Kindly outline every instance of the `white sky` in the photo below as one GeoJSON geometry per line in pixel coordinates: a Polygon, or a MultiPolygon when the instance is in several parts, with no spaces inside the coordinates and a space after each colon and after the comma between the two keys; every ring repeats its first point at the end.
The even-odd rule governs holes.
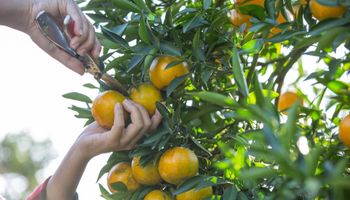
{"type": "MultiPolygon", "coordinates": [[[[44,175],[43,180],[52,174],[72,144],[83,129],[84,120],[78,119],[74,117],[74,112],[66,108],[75,103],[75,101],[64,99],[62,95],[69,92],[77,91],[88,95],[93,99],[97,92],[90,89],[85,89],[82,85],[89,82],[95,84],[96,82],[90,75],[80,76],[74,73],[49,56],[34,44],[28,36],[22,33],[0,25],[0,46],[1,67],[0,90],[1,95],[0,102],[0,140],[6,133],[17,133],[23,130],[29,131],[35,139],[41,140],[47,138],[51,139],[57,152],[58,156],[44,171],[44,175]]],[[[101,168],[105,163],[108,155],[102,155],[91,160],[83,176],[77,191],[81,199],[103,199],[98,195],[100,194],[96,179],[101,168]]],[[[0,188],[4,186],[0,182],[0,188]]],[[[105,179],[101,179],[103,184],[105,179]]]]}

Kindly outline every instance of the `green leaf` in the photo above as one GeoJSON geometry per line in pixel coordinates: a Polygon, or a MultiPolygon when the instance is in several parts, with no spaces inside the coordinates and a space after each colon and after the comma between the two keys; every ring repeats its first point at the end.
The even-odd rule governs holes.
{"type": "Polygon", "coordinates": [[[241,178],[245,179],[246,180],[254,180],[262,178],[269,178],[277,176],[277,174],[276,170],[268,168],[251,167],[251,168],[243,170],[241,170],[241,178]]]}
{"type": "Polygon", "coordinates": [[[197,28],[203,25],[208,24],[208,23],[201,14],[196,14],[193,18],[185,23],[184,22],[183,29],[183,33],[185,33],[195,28],[197,28]]]}
{"type": "Polygon", "coordinates": [[[83,94],[76,92],[72,92],[70,93],[64,94],[63,97],[69,99],[83,102],[88,103],[92,103],[92,100],[87,96],[83,94]]]}
{"type": "Polygon", "coordinates": [[[169,43],[160,43],[160,50],[165,54],[175,56],[179,56],[180,58],[181,54],[180,50],[176,47],[169,43]]]}
{"type": "Polygon", "coordinates": [[[101,26],[101,30],[104,35],[109,39],[114,42],[121,45],[121,46],[125,48],[129,48],[129,46],[127,42],[127,41],[117,34],[107,28],[103,26],[101,26]]]}
{"type": "Polygon", "coordinates": [[[122,9],[126,11],[134,12],[139,13],[141,10],[138,6],[131,1],[127,0],[112,0],[112,2],[118,9],[122,9]]]}
{"type": "Polygon", "coordinates": [[[251,40],[245,43],[242,47],[242,48],[245,52],[249,54],[252,53],[258,53],[262,48],[264,43],[262,39],[258,39],[254,40],[251,40]]]}
{"type": "Polygon", "coordinates": [[[100,184],[99,183],[99,187],[102,197],[103,197],[108,200],[113,200],[109,197],[110,195],[110,193],[100,184]]]}
{"type": "Polygon", "coordinates": [[[74,106],[72,106],[68,108],[74,111],[78,112],[78,115],[74,115],[78,118],[91,118],[92,116],[90,109],[85,108],[81,108],[73,105],[74,106]]]}
{"type": "Polygon", "coordinates": [[[342,91],[347,91],[349,87],[346,83],[345,83],[341,81],[336,80],[328,82],[326,86],[327,86],[327,88],[334,92],[338,94],[344,92],[342,91]]]}
{"type": "Polygon", "coordinates": [[[198,60],[202,61],[206,60],[205,59],[204,51],[203,51],[201,46],[200,44],[200,40],[201,30],[199,29],[196,33],[193,39],[192,46],[192,50],[194,55],[198,60]]]}
{"type": "Polygon", "coordinates": [[[148,31],[147,22],[147,18],[144,17],[144,15],[141,15],[140,23],[138,32],[140,37],[142,41],[150,45],[151,43],[151,38],[148,31]]]}
{"type": "Polygon", "coordinates": [[[324,36],[321,37],[317,47],[316,51],[319,51],[329,47],[332,47],[333,42],[340,34],[345,33],[347,32],[347,28],[343,27],[339,27],[329,30],[322,35],[324,36]]]}
{"type": "Polygon", "coordinates": [[[91,89],[97,89],[99,88],[94,85],[90,83],[87,83],[83,85],[85,87],[91,89]]]}
{"type": "Polygon", "coordinates": [[[185,192],[190,190],[200,183],[201,182],[203,181],[208,177],[203,175],[197,175],[199,176],[195,176],[188,179],[183,183],[180,185],[179,186],[176,190],[172,192],[173,195],[177,195],[185,192]]]}
{"type": "Polygon", "coordinates": [[[121,182],[114,182],[116,183],[112,183],[111,186],[114,190],[119,191],[127,191],[128,190],[125,184],[121,182]]]}
{"type": "Polygon", "coordinates": [[[166,88],[166,94],[168,98],[174,90],[188,77],[188,75],[185,75],[178,77],[173,80],[166,88]]]}
{"type": "Polygon", "coordinates": [[[321,37],[322,36],[317,35],[317,36],[306,37],[301,40],[298,41],[294,47],[295,50],[304,48],[305,47],[309,46],[319,41],[321,37]]]}
{"type": "Polygon", "coordinates": [[[135,4],[140,8],[141,8],[142,12],[143,11],[151,12],[147,5],[144,1],[145,0],[134,0],[135,4]]]}
{"type": "Polygon", "coordinates": [[[170,113],[167,107],[161,103],[157,102],[156,101],[156,106],[158,111],[159,111],[163,118],[164,118],[168,121],[170,118],[170,113]]]}
{"type": "MultiPolygon", "coordinates": [[[[276,92],[271,90],[263,89],[262,92],[264,97],[268,97],[271,101],[272,100],[278,97],[280,95],[276,92]]],[[[256,104],[256,96],[254,92],[250,92],[252,93],[249,93],[247,101],[250,104],[256,104]]]]}
{"type": "Polygon", "coordinates": [[[223,200],[236,200],[237,198],[237,193],[238,193],[236,188],[233,186],[231,186],[227,188],[224,191],[223,196],[223,200]]]}
{"type": "Polygon", "coordinates": [[[201,92],[193,92],[188,94],[194,96],[195,96],[200,98],[205,101],[212,103],[216,105],[224,106],[228,106],[232,107],[237,106],[237,104],[232,98],[228,97],[225,96],[217,93],[211,92],[203,91],[201,92]]]}
{"type": "Polygon", "coordinates": [[[203,9],[206,10],[211,6],[212,0],[203,0],[203,9]]]}
{"type": "Polygon", "coordinates": [[[244,76],[243,68],[241,63],[237,49],[234,45],[232,49],[232,54],[231,63],[235,80],[238,86],[240,91],[244,97],[248,97],[249,91],[248,93],[248,88],[246,80],[244,76]]]}
{"type": "Polygon", "coordinates": [[[203,151],[209,155],[210,156],[212,156],[211,152],[204,147],[200,142],[195,139],[197,138],[191,137],[190,138],[194,144],[198,147],[203,151]]]}
{"type": "Polygon", "coordinates": [[[309,35],[313,36],[318,35],[323,32],[331,30],[336,27],[342,26],[348,23],[350,19],[349,15],[348,17],[346,17],[334,20],[326,20],[319,22],[316,26],[312,27],[309,33],[309,35]]]}
{"type": "Polygon", "coordinates": [[[247,3],[249,4],[239,6],[239,9],[240,13],[247,15],[253,16],[262,21],[264,20],[266,16],[265,13],[265,9],[259,5],[251,4],[247,3]]]}
{"type": "Polygon", "coordinates": [[[143,61],[146,56],[145,54],[137,54],[133,56],[130,61],[128,65],[128,67],[127,72],[129,73],[143,61]]]}

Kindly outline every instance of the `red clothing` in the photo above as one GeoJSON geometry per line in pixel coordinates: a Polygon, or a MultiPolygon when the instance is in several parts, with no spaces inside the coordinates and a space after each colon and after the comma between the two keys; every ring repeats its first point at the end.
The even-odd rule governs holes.
{"type": "MultiPolygon", "coordinates": [[[[48,178],[33,191],[26,199],[27,200],[46,200],[46,187],[48,183],[48,182],[51,177],[48,178]]],[[[73,200],[78,200],[78,195],[76,192],[73,198],[73,200]]]]}
{"type": "Polygon", "coordinates": [[[48,182],[50,178],[50,177],[48,178],[33,191],[26,199],[27,200],[45,200],[46,198],[46,187],[48,182]]]}

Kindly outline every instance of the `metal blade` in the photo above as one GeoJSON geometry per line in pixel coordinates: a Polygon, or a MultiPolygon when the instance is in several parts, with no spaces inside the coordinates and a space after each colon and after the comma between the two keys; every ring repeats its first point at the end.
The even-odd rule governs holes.
{"type": "Polygon", "coordinates": [[[53,18],[53,17],[48,14],[48,13],[44,11],[40,11],[42,12],[39,12],[36,18],[37,23],[40,29],[45,36],[52,42],[60,48],[69,54],[74,57],[78,57],[79,56],[74,49],[70,47],[69,41],[64,33],[53,18]]]}

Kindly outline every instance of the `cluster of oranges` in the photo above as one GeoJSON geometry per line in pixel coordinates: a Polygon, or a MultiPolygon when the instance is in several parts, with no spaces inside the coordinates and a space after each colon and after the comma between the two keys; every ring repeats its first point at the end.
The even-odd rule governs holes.
{"type": "MultiPolygon", "coordinates": [[[[344,6],[329,6],[323,5],[317,2],[317,0],[299,0],[299,4],[295,7],[306,5],[309,1],[310,10],[312,14],[316,19],[321,21],[326,19],[335,18],[339,18],[345,13],[346,9],[344,6]]],[[[264,0],[235,0],[235,9],[231,10],[229,15],[231,23],[236,26],[241,27],[244,23],[246,32],[251,26],[251,20],[252,16],[244,14],[240,11],[240,6],[251,5],[255,5],[259,6],[264,7],[264,0]]],[[[283,31],[277,27],[273,27],[270,31],[269,38],[283,31]]],[[[279,13],[276,20],[278,24],[281,24],[287,22],[283,15],[279,13]]],[[[288,17],[293,18],[290,14],[288,17]]],[[[291,19],[286,19],[289,20],[291,19]]]]}
{"type": "MultiPolygon", "coordinates": [[[[158,185],[163,181],[177,186],[182,183],[187,179],[194,176],[198,173],[199,167],[198,159],[194,152],[187,148],[183,147],[174,147],[164,152],[157,163],[150,162],[143,166],[140,163],[140,157],[134,157],[131,162],[131,164],[127,162],[122,162],[115,165],[110,171],[107,178],[108,186],[111,192],[119,192],[113,189],[113,184],[119,182],[123,183],[129,191],[135,191],[143,185],[150,186],[158,185]]],[[[200,200],[209,197],[213,194],[212,187],[211,186],[197,190],[193,189],[183,193],[176,195],[176,200],[200,200]]],[[[148,193],[144,198],[144,200],[168,200],[173,199],[170,194],[160,189],[156,189],[148,193]]]]}
{"type": "MultiPolygon", "coordinates": [[[[162,99],[160,90],[164,89],[176,78],[184,75],[188,73],[188,68],[186,62],[177,63],[180,59],[176,57],[166,56],[162,56],[155,59],[154,60],[149,71],[149,75],[151,83],[144,83],[130,89],[130,94],[129,98],[135,102],[143,106],[147,110],[150,115],[154,115],[156,108],[156,102],[162,99]],[[172,63],[176,64],[173,66],[169,66],[173,64],[172,63]]],[[[114,120],[114,107],[116,103],[122,103],[126,97],[117,91],[112,90],[108,90],[98,95],[95,99],[92,106],[92,114],[96,122],[101,126],[108,129],[112,127],[114,120]]]]}

